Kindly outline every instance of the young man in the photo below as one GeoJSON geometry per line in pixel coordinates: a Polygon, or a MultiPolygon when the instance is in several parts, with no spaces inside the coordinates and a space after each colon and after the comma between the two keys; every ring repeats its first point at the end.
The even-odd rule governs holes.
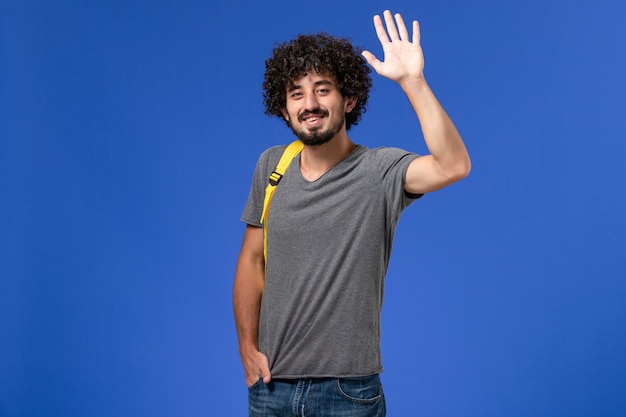
{"type": "Polygon", "coordinates": [[[267,217],[261,225],[265,187],[285,148],[281,146],[270,148],[261,155],[256,167],[252,186],[242,219],[247,224],[235,276],[233,296],[240,351],[248,387],[250,416],[385,416],[385,403],[378,375],[382,369],[380,354],[380,317],[384,280],[396,224],[402,211],[418,197],[446,186],[467,176],[470,170],[470,159],[458,131],[430,89],[423,75],[424,63],[417,20],[413,22],[411,37],[400,15],[384,11],[385,27],[380,16],[374,16],[374,26],[384,51],[384,61],[380,61],[370,52],[357,53],[348,41],[325,35],[303,36],[277,47],[266,63],[264,98],[267,113],[283,118],[304,146],[300,154],[293,159],[275,191],[267,217]],[[365,107],[371,82],[367,63],[380,75],[396,81],[406,94],[419,120],[430,155],[421,156],[396,148],[369,149],[353,142],[347,135],[348,128],[357,123],[365,107]],[[266,256],[264,250],[263,227],[267,228],[266,256]]]}

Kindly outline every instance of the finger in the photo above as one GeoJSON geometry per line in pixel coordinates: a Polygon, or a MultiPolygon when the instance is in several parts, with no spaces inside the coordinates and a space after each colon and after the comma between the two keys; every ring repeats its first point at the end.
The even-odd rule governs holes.
{"type": "Polygon", "coordinates": [[[407,41],[410,39],[409,36],[408,31],[402,17],[399,13],[396,13],[395,16],[396,25],[397,25],[399,31],[400,39],[403,40],[407,41]]]}
{"type": "Polygon", "coordinates": [[[383,25],[381,17],[379,15],[375,15],[374,18],[374,24],[377,36],[381,44],[389,43],[390,41],[387,35],[387,33],[383,25]]]}
{"type": "Polygon", "coordinates": [[[420,43],[421,36],[420,31],[419,21],[415,20],[413,22],[413,43],[418,44],[420,43]]]}
{"type": "Polygon", "coordinates": [[[246,383],[249,387],[250,386],[257,382],[261,377],[260,372],[257,370],[250,372],[245,371],[245,377],[246,383]]]}
{"type": "Polygon", "coordinates": [[[394,21],[391,13],[389,10],[385,10],[384,15],[385,22],[387,30],[388,33],[391,40],[397,40],[399,39],[399,35],[394,21]]]}
{"type": "Polygon", "coordinates": [[[369,52],[371,51],[364,50],[361,54],[371,66],[375,61],[379,61],[378,60],[373,53],[369,52]]]}
{"type": "Polygon", "coordinates": [[[374,69],[377,73],[380,65],[382,64],[381,61],[376,58],[375,55],[370,52],[366,50],[362,52],[362,56],[366,59],[367,63],[374,68],[374,69]]]}
{"type": "Polygon", "coordinates": [[[259,372],[258,371],[252,372],[247,372],[246,370],[245,374],[245,378],[247,386],[249,387],[255,384],[260,378],[259,372]]]}

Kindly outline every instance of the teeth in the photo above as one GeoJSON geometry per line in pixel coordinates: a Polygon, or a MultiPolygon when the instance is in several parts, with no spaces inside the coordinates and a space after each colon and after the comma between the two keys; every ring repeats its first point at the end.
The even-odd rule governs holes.
{"type": "Polygon", "coordinates": [[[323,117],[317,116],[307,116],[303,118],[302,117],[302,122],[313,123],[321,119],[323,117]]]}

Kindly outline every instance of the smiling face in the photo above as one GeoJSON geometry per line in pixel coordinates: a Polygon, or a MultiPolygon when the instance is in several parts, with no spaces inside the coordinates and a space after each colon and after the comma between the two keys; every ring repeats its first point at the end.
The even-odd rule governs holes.
{"type": "Polygon", "coordinates": [[[340,133],[345,134],[345,113],[350,112],[357,100],[344,98],[337,87],[335,79],[328,74],[311,72],[293,81],[286,89],[286,106],[282,111],[283,115],[288,122],[293,132],[307,146],[318,146],[328,142],[340,133]]]}

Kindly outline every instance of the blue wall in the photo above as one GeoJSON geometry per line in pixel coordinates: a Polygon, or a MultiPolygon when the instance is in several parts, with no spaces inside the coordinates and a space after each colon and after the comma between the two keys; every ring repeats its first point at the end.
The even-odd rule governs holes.
{"type": "MultiPolygon", "coordinates": [[[[221,1],[66,1],[54,2],[3,0],[0,7],[0,416],[233,416],[246,414],[246,389],[238,356],[230,296],[234,266],[243,231],[239,218],[258,154],[267,147],[292,140],[281,121],[264,116],[260,94],[265,60],[275,43],[303,33],[325,30],[381,54],[370,18],[387,7],[421,21],[427,79],[462,132],[474,162],[470,178],[418,201],[401,218],[387,281],[383,323],[384,382],[391,415],[466,416],[626,416],[626,236],[624,164],[626,37],[623,27],[624,6],[616,1],[549,2],[443,1],[425,3],[392,1],[380,6],[357,1],[308,3],[221,1]]],[[[418,124],[398,86],[377,76],[365,119],[350,132],[353,140],[371,147],[389,144],[425,153],[418,124]]]]}

